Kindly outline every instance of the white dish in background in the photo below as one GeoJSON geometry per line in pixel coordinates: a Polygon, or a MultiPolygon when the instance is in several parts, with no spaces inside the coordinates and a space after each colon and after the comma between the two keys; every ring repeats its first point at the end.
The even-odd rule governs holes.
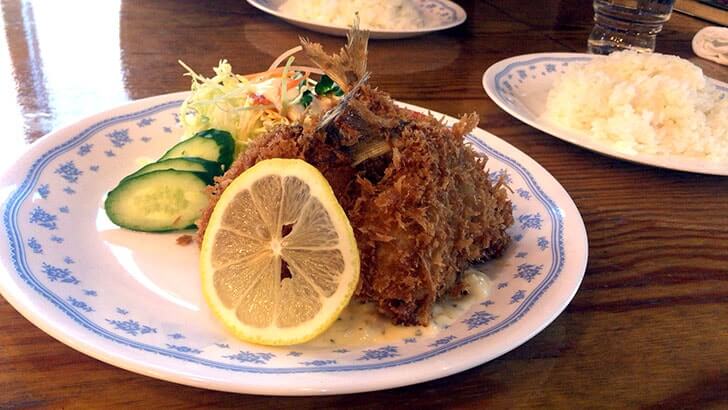
{"type": "MultiPolygon", "coordinates": [[[[509,230],[514,241],[503,256],[486,264],[486,272],[494,284],[492,291],[461,314],[450,326],[436,334],[394,340],[386,344],[359,346],[334,345],[315,348],[310,346],[268,347],[249,344],[232,338],[209,311],[200,290],[196,246],[178,246],[175,241],[179,233],[155,234],[122,230],[109,222],[103,209],[104,194],[137,167],[138,157],[157,158],[180,138],[176,123],[179,106],[188,93],[175,93],[138,101],[91,117],[54,132],[34,143],[0,180],[4,234],[0,242],[0,292],[15,309],[48,334],[79,351],[113,365],[156,378],[209,389],[256,394],[293,395],[335,394],[376,390],[412,384],[447,376],[492,360],[529,340],[558,316],[573,297],[583,277],[587,259],[587,239],[583,221],[571,198],[556,180],[531,158],[493,135],[477,128],[468,138],[473,147],[491,157],[487,164],[493,178],[503,175],[513,191],[515,225],[509,230]]],[[[423,113],[426,109],[409,106],[423,113]]]]}
{"type": "MultiPolygon", "coordinates": [[[[638,163],[676,170],[715,175],[728,175],[728,164],[693,157],[673,155],[658,155],[620,151],[614,146],[597,141],[578,131],[564,128],[544,117],[547,97],[555,79],[560,75],[569,64],[588,61],[596,56],[579,53],[537,53],[518,56],[503,60],[489,67],[484,74],[482,80],[483,86],[487,94],[495,103],[509,114],[531,126],[567,142],[610,156],[638,163]]],[[[728,84],[710,78],[723,94],[728,96],[728,84]]]]}
{"type": "MultiPolygon", "coordinates": [[[[415,0],[416,5],[422,13],[427,23],[425,27],[417,29],[401,30],[370,29],[370,39],[393,39],[413,37],[454,27],[463,23],[467,17],[465,10],[457,4],[448,0],[415,0]]],[[[286,0],[246,0],[250,5],[264,12],[282,19],[294,25],[317,32],[338,36],[346,36],[350,27],[321,24],[303,20],[295,17],[286,15],[280,12],[280,6],[286,0]]]]}

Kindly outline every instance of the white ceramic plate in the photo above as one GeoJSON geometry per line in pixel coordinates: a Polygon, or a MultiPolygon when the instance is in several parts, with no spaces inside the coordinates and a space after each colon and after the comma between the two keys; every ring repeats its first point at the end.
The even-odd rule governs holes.
{"type": "MultiPolygon", "coordinates": [[[[370,29],[370,39],[392,39],[413,37],[454,27],[463,23],[467,17],[465,10],[457,4],[448,0],[414,0],[415,4],[421,11],[426,23],[425,27],[419,29],[401,30],[370,29]]],[[[294,25],[314,31],[337,36],[346,36],[350,27],[322,24],[304,20],[280,13],[280,6],[285,0],[246,0],[249,4],[267,13],[280,18],[294,25]]]]}
{"type": "Polygon", "coordinates": [[[17,310],[46,333],[77,350],[118,367],[173,382],[219,390],[260,394],[293,395],[329,394],[368,391],[411,384],[442,377],[482,364],[511,350],[530,339],[557,317],[574,295],[582,279],[587,261],[587,239],[583,222],[571,198],[556,180],[532,159],[495,136],[477,128],[467,139],[475,149],[490,156],[488,166],[493,178],[503,174],[513,191],[515,224],[510,231],[514,241],[504,256],[486,265],[487,273],[494,283],[490,296],[476,303],[437,335],[407,338],[382,345],[360,346],[333,345],[326,348],[299,346],[273,348],[248,344],[230,337],[209,311],[200,292],[196,246],[175,245],[176,234],[150,234],[123,230],[110,223],[102,208],[105,193],[116,185],[121,178],[136,169],[138,157],[157,158],[178,140],[177,112],[186,92],[141,100],[86,119],[52,133],[33,144],[1,179],[3,237],[0,241],[0,292],[17,310]]]}
{"type": "MultiPolygon", "coordinates": [[[[611,145],[596,141],[578,131],[566,129],[544,118],[547,96],[555,80],[570,64],[588,61],[596,56],[579,53],[538,53],[518,56],[503,60],[489,67],[483,75],[483,86],[487,94],[495,103],[512,116],[540,130],[565,141],[610,156],[642,164],[677,170],[716,175],[728,175],[728,164],[691,157],[679,156],[656,155],[622,151],[611,145]]],[[[711,79],[724,94],[728,96],[728,84],[711,79]]]]}

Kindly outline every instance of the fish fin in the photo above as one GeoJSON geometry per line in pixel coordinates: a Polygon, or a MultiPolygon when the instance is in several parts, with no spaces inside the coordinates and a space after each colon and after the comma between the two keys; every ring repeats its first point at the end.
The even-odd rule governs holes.
{"type": "Polygon", "coordinates": [[[359,29],[358,16],[354,24],[351,29],[347,34],[347,44],[341,49],[339,53],[330,55],[325,52],[321,44],[311,42],[307,39],[301,37],[300,40],[304,51],[311,61],[325,72],[345,92],[353,88],[366,72],[367,63],[369,31],[359,29]]]}

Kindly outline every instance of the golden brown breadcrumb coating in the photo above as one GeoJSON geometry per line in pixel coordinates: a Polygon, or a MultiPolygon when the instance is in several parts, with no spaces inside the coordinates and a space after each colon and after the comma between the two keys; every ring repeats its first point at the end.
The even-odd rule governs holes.
{"type": "MultiPolygon", "coordinates": [[[[353,83],[361,79],[365,65],[357,64],[354,68],[334,67],[348,94],[345,103],[339,105],[331,123],[322,127],[316,118],[306,126],[281,126],[253,141],[225,174],[210,189],[211,201],[198,223],[198,241],[202,239],[210,215],[219,196],[234,178],[259,161],[272,158],[299,158],[311,163],[325,176],[346,213],[354,230],[361,257],[361,274],[356,296],[362,300],[375,303],[380,311],[397,324],[428,325],[434,302],[448,294],[458,296],[462,290],[462,273],[470,263],[484,261],[499,255],[511,240],[505,231],[513,222],[512,207],[501,181],[491,182],[485,169],[487,158],[480,156],[464,143],[464,136],[478,124],[477,114],[466,115],[450,128],[433,118],[395,105],[388,95],[367,85],[353,83]],[[362,160],[360,153],[373,144],[381,149],[376,156],[362,160]]],[[[325,59],[321,47],[304,43],[321,62],[320,66],[329,72],[338,59],[325,59]]],[[[347,47],[362,47],[361,32],[354,30],[347,47]]],[[[363,53],[344,49],[340,55],[347,56],[363,53]]]]}
{"type": "Polygon", "coordinates": [[[471,130],[478,116],[467,116],[451,129],[431,117],[395,106],[388,95],[364,86],[355,98],[361,105],[352,104],[327,130],[317,132],[298,126],[280,127],[254,141],[211,190],[211,204],[198,223],[200,240],[217,198],[234,178],[259,161],[271,158],[300,158],[316,166],[328,180],[354,228],[361,257],[361,278],[356,295],[363,300],[376,303],[380,311],[399,324],[426,324],[430,321],[432,304],[447,293],[457,293],[462,285],[461,274],[469,263],[486,260],[499,255],[510,240],[505,231],[513,222],[510,202],[501,183],[491,184],[485,171],[485,159],[463,144],[463,133],[471,130]],[[393,150],[389,154],[352,166],[351,147],[374,134],[389,141],[393,150]],[[356,111],[363,107],[368,110],[363,116],[356,111]],[[375,123],[361,121],[362,116],[375,123]]]}

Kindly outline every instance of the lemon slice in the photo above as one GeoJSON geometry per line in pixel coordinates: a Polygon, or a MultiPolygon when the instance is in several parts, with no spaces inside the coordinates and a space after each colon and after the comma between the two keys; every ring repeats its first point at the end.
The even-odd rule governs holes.
{"type": "Polygon", "coordinates": [[[319,171],[302,160],[286,159],[273,159],[260,162],[239,176],[225,189],[211,215],[202,243],[200,261],[203,292],[210,307],[230,331],[243,340],[266,345],[285,345],[301,343],[314,338],[329,327],[348,303],[358,283],[360,264],[358,250],[351,226],[327,181],[319,171]]]}

